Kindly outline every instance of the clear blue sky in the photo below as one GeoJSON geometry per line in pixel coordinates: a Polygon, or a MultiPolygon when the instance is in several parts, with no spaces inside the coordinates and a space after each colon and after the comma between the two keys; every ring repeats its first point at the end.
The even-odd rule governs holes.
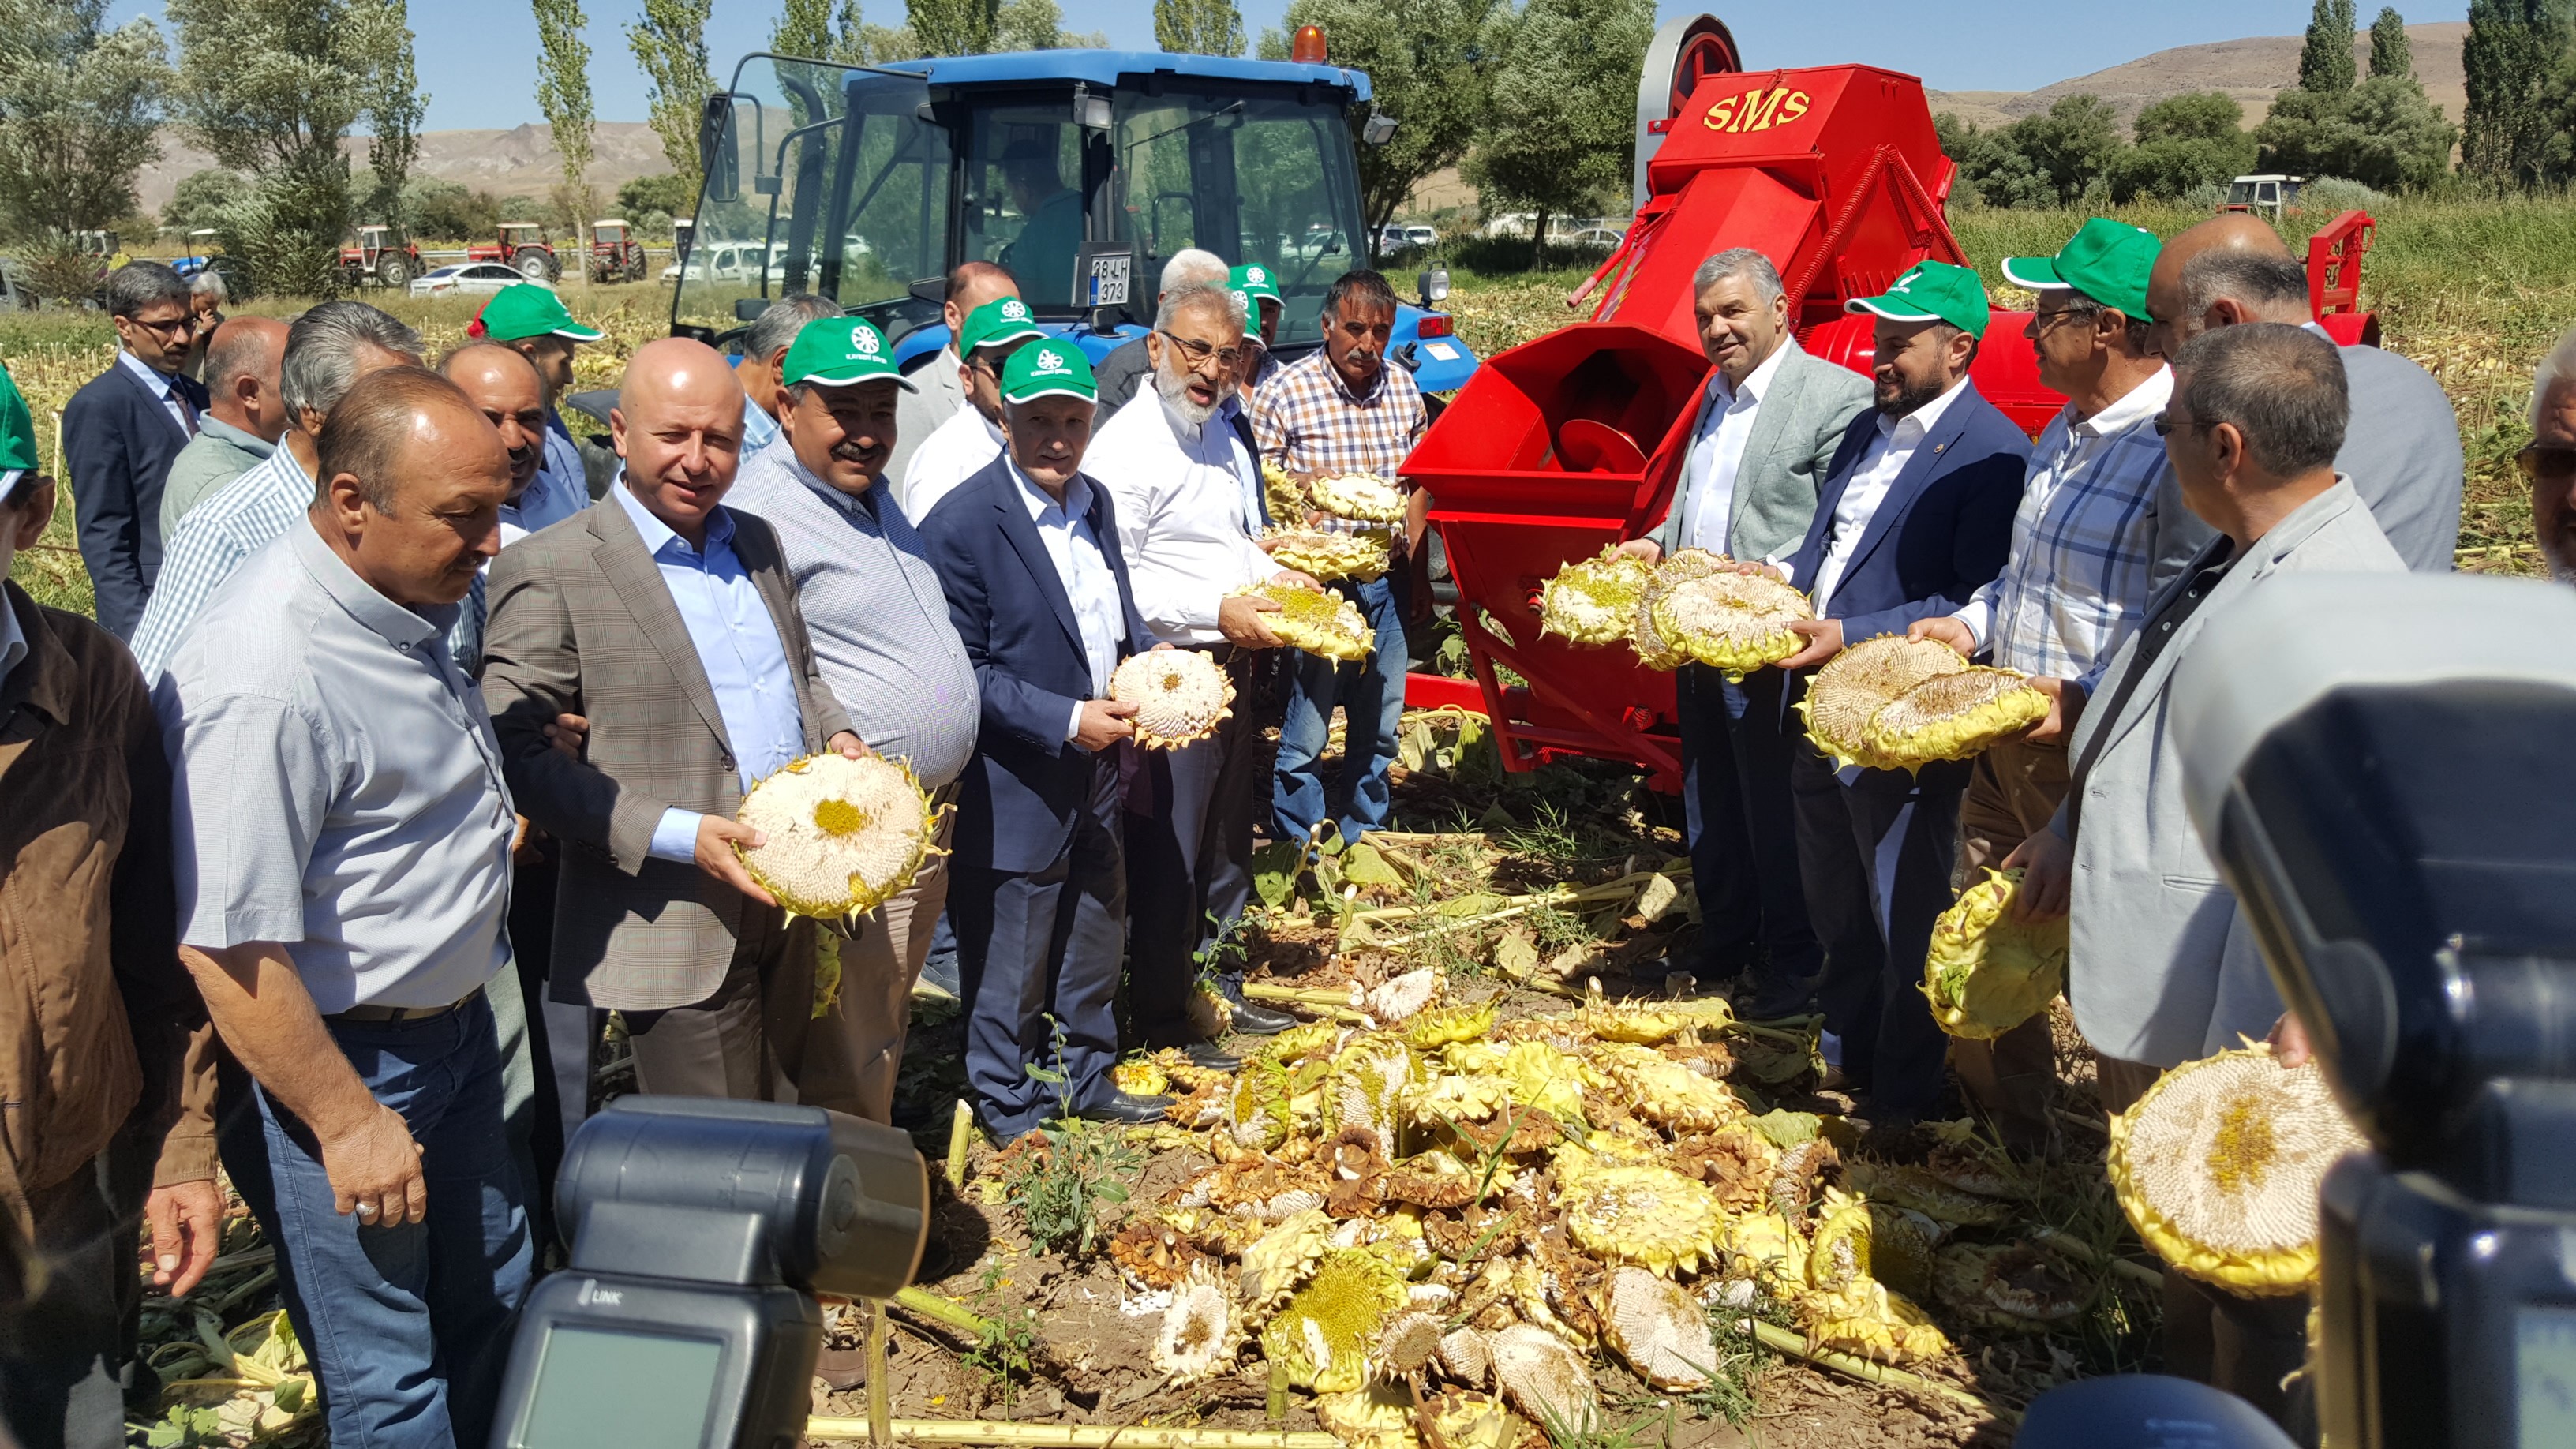
{"type": "MultiPolygon", "coordinates": [[[[2162,0],[2149,4],[2071,4],[2064,0],[1786,0],[1762,0],[1761,4],[1714,7],[1729,22],[1750,66],[1867,62],[1917,74],[1938,90],[2030,89],[2172,46],[2302,30],[2311,11],[2307,0],[2162,0]]],[[[535,25],[523,0],[410,0],[421,82],[431,96],[426,128],[508,127],[541,118],[534,101],[535,25]]],[[[645,85],[624,40],[623,25],[641,12],[637,0],[584,0],[591,21],[592,79],[597,115],[606,120],[642,120],[645,115],[645,85]]],[[[1061,0],[1068,29],[1101,31],[1122,48],[1154,49],[1151,0],[1061,0]]],[[[720,81],[739,56],[764,44],[777,0],[717,0],[708,40],[720,81]]],[[[2399,7],[2411,23],[2464,19],[2467,0],[2417,0],[2399,7]]],[[[1250,34],[1278,24],[1286,0],[1240,0],[1250,34]]],[[[119,0],[116,18],[160,14],[159,0],[119,0]]],[[[883,24],[899,19],[901,0],[875,0],[868,18],[883,24]]],[[[1666,19],[1699,9],[1666,2],[1666,19]]],[[[2367,25],[2379,6],[2365,2],[2360,18],[2367,25]]]]}

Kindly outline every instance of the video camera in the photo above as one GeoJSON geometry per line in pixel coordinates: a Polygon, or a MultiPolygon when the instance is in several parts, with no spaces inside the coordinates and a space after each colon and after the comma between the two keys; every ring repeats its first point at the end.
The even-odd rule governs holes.
{"type": "Polygon", "coordinates": [[[2546,584],[2460,577],[2321,576],[2278,580],[2208,626],[2175,671],[2171,724],[2192,817],[2256,933],[2276,985],[2306,1028],[2323,1071],[2375,1150],[2341,1162],[2323,1184],[2319,1230],[2323,1339],[2315,1367],[2319,1427],[2337,1449],[2576,1445],[2576,591],[2546,584]]]}
{"type": "Polygon", "coordinates": [[[504,1378],[490,1449],[788,1449],[802,1440],[825,1323],[813,1295],[888,1298],[911,1281],[927,1239],[928,1168],[904,1132],[817,1108],[681,1097],[628,1096],[612,1103],[574,1134],[557,1180],[557,1214],[572,1244],[570,1265],[537,1284],[524,1306],[504,1378]]]}

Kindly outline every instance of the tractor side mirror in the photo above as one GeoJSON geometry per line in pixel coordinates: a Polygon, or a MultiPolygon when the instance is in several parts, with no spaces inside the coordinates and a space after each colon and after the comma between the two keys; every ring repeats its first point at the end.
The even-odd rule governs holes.
{"type": "Polygon", "coordinates": [[[1387,116],[1373,107],[1362,127],[1361,138],[1364,143],[1371,146],[1384,146],[1393,139],[1398,123],[1395,118],[1387,116]]]}
{"type": "Polygon", "coordinates": [[[1112,128],[1113,118],[1110,95],[1091,92],[1085,83],[1077,82],[1073,98],[1072,118],[1076,125],[1090,131],[1107,132],[1112,128]]]}
{"type": "Polygon", "coordinates": [[[1451,280],[1445,262],[1435,260],[1432,266],[1418,274],[1418,287],[1423,309],[1430,310],[1446,300],[1451,291],[1451,280]]]}
{"type": "Polygon", "coordinates": [[[699,149],[706,199],[719,202],[731,202],[739,199],[740,189],[736,149],[732,143],[733,98],[727,92],[708,95],[703,105],[699,138],[699,149]]]}

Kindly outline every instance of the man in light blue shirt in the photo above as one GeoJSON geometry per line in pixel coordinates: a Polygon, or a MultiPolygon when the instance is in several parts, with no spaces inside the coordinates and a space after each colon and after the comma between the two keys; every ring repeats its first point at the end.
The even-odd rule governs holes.
{"type": "Polygon", "coordinates": [[[450,383],[412,367],[373,373],[336,410],[317,457],[326,486],[303,520],[261,550],[217,592],[161,679],[155,698],[174,768],[173,849],[184,961],[242,1073],[225,1081],[225,1163],[285,1265],[287,1307],[315,1370],[335,1443],[439,1449],[487,1440],[513,1318],[530,1273],[526,1187],[504,1130],[502,1056],[486,983],[509,980],[509,861],[514,821],[499,748],[479,695],[442,643],[468,585],[495,548],[508,468],[497,436],[450,383]]]}

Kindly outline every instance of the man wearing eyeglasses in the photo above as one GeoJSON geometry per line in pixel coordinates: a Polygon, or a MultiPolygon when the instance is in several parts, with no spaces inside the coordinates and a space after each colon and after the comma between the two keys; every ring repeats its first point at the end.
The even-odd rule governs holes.
{"type": "Polygon", "coordinates": [[[2576,583],[2576,329],[2564,334],[2537,371],[2531,410],[2532,441],[2515,458],[2531,485],[2533,523],[2542,555],[2553,577],[2563,582],[2576,583]]]}
{"type": "Polygon", "coordinates": [[[204,386],[180,372],[196,334],[190,288],[168,265],[141,260],[117,268],[104,289],[121,348],[114,364],[74,395],[63,414],[63,447],[69,467],[80,550],[95,589],[97,622],[124,641],[132,638],[159,572],[163,547],[159,524],[161,494],[172,462],[195,436],[209,397],[204,386]]]}
{"type": "MultiPolygon", "coordinates": [[[[1987,867],[1999,867],[2058,809],[2067,788],[2066,742],[2095,683],[2154,595],[2213,535],[2185,506],[2153,423],[2172,396],[2173,377],[2149,341],[2148,283],[2161,249],[2152,233],[2098,217],[2087,222],[2053,258],[2006,258],[2005,278],[2039,293],[2027,328],[2042,382],[2070,399],[2033,448],[2005,570],[1954,614],[1918,621],[1908,631],[2028,674],[2054,701],[2050,714],[2023,737],[1997,744],[1976,761],[1960,810],[1961,836],[1953,884],[1973,884],[1987,867]]],[[[2050,1108],[2055,1066],[2044,1013],[1993,1042],[1955,1041],[1950,1056],[1969,1096],[1994,1118],[2006,1145],[2031,1154],[2054,1151],[2057,1139],[2050,1108]]]]}
{"type": "MultiPolygon", "coordinates": [[[[1280,641],[1263,617],[1277,608],[1266,600],[1230,597],[1235,589],[1279,578],[1314,581],[1275,566],[1255,540],[1267,520],[1257,449],[1241,411],[1235,382],[1247,359],[1243,304],[1220,280],[1181,285],[1163,293],[1148,344],[1151,382],[1101,425],[1086,456],[1086,468],[1110,490],[1138,611],[1161,643],[1209,653],[1235,685],[1233,712],[1213,737],[1176,750],[1142,752],[1127,783],[1125,835],[1130,873],[1130,1008],[1135,1030],[1148,1048],[1181,1048],[1199,1065],[1230,1071],[1241,1063],[1207,1043],[1189,1016],[1194,961],[1248,906],[1259,740],[1277,707],[1272,664],[1280,641]]],[[[1238,975],[1210,962],[1239,1032],[1275,1032],[1295,1023],[1285,1014],[1242,1002],[1238,975]]]]}

